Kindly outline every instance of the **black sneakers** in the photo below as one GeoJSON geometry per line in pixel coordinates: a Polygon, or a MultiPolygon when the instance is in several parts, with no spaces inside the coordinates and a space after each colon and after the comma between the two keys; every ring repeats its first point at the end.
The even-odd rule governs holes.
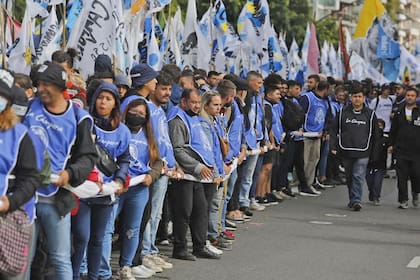
{"type": "Polygon", "coordinates": [[[198,258],[215,259],[220,259],[221,257],[221,256],[214,253],[210,251],[205,247],[199,251],[193,251],[193,255],[198,258]]]}

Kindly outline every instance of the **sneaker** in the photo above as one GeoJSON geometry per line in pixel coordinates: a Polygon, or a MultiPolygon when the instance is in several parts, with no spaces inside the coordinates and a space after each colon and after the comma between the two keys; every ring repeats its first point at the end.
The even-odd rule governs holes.
{"type": "Polygon", "coordinates": [[[143,256],[142,260],[142,264],[149,269],[152,270],[157,273],[163,272],[163,268],[158,265],[157,264],[154,259],[152,255],[145,255],[147,256],[143,256]]]}
{"type": "Polygon", "coordinates": [[[247,219],[246,216],[250,218],[251,217],[253,216],[253,213],[251,212],[249,207],[240,207],[240,209],[239,209],[242,213],[243,214],[243,218],[246,220],[247,219]]]}
{"type": "Polygon", "coordinates": [[[236,237],[235,234],[228,230],[225,230],[225,231],[221,233],[221,235],[224,239],[231,240],[235,240],[236,237]]]}
{"type": "Polygon", "coordinates": [[[219,238],[212,240],[211,241],[211,245],[217,248],[218,249],[225,251],[231,251],[232,249],[232,245],[227,242],[224,241],[224,239],[219,237],[219,238]]]}
{"type": "Polygon", "coordinates": [[[277,199],[284,199],[283,194],[282,195],[281,191],[279,191],[273,190],[272,193],[277,199]]]}
{"type": "Polygon", "coordinates": [[[380,206],[381,204],[380,205],[380,200],[378,199],[374,199],[373,201],[373,205],[376,206],[380,206]]]}
{"type": "Polygon", "coordinates": [[[356,203],[353,204],[352,209],[355,211],[359,211],[363,208],[362,207],[361,203],[356,202],[356,203]]]}
{"type": "Polygon", "coordinates": [[[172,258],[183,260],[192,261],[196,261],[196,257],[193,255],[187,252],[188,253],[180,254],[173,253],[172,258]]]}
{"type": "Polygon", "coordinates": [[[136,278],[144,279],[152,277],[154,274],[155,276],[155,272],[147,268],[143,265],[139,265],[139,266],[132,267],[131,270],[132,275],[136,278]]]}
{"type": "Polygon", "coordinates": [[[165,246],[169,246],[170,244],[169,240],[167,239],[163,239],[165,240],[161,240],[159,243],[159,245],[165,246]]]}
{"type": "Polygon", "coordinates": [[[280,192],[280,195],[285,199],[289,199],[296,198],[296,196],[291,190],[287,188],[283,188],[280,192]]]}
{"type": "Polygon", "coordinates": [[[255,198],[251,198],[250,207],[249,205],[250,210],[259,211],[263,211],[265,210],[265,206],[261,205],[257,202],[255,198]]]}
{"type": "Polygon", "coordinates": [[[202,250],[198,251],[193,251],[193,255],[197,257],[197,258],[216,259],[220,259],[222,254],[223,254],[223,251],[220,250],[211,245],[209,241],[207,239],[205,247],[202,250]]]}
{"type": "Polygon", "coordinates": [[[419,206],[419,197],[418,193],[414,193],[413,191],[412,196],[412,201],[413,207],[418,208],[419,206]]]}
{"type": "Polygon", "coordinates": [[[320,190],[325,190],[325,188],[322,184],[315,182],[317,183],[312,184],[312,186],[310,187],[314,188],[314,189],[319,191],[320,190]]]}
{"type": "Polygon", "coordinates": [[[132,274],[131,268],[127,266],[125,266],[121,268],[120,269],[118,272],[118,276],[120,280],[136,280],[136,279],[132,274]]]}
{"type": "Polygon", "coordinates": [[[322,182],[320,182],[328,188],[329,187],[330,187],[334,188],[336,185],[340,185],[341,183],[341,182],[334,180],[336,179],[330,178],[328,178],[322,182]]]}
{"type": "Polygon", "coordinates": [[[317,190],[312,186],[308,187],[315,193],[319,195],[321,195],[321,191],[317,190]]]}
{"type": "Polygon", "coordinates": [[[235,223],[227,219],[225,221],[225,226],[226,230],[232,231],[236,231],[237,229],[237,227],[235,223]]]}
{"type": "Polygon", "coordinates": [[[302,188],[299,193],[301,196],[318,197],[320,194],[317,193],[312,190],[312,189],[308,187],[306,188],[302,188]]]}
{"type": "Polygon", "coordinates": [[[284,200],[280,200],[275,197],[272,193],[267,193],[266,195],[267,203],[270,205],[277,205],[280,203],[278,202],[282,202],[284,200]]]}
{"type": "Polygon", "coordinates": [[[401,209],[408,209],[408,205],[409,207],[408,202],[409,201],[404,201],[400,202],[400,203],[398,208],[401,209]]]}
{"type": "Polygon", "coordinates": [[[243,223],[244,221],[244,219],[241,212],[240,211],[238,215],[236,212],[230,212],[226,217],[226,221],[229,220],[236,223],[243,223]]]}
{"type": "Polygon", "coordinates": [[[173,268],[173,264],[168,262],[162,258],[157,254],[153,254],[155,255],[152,255],[153,260],[155,264],[163,269],[169,269],[173,268]]]}

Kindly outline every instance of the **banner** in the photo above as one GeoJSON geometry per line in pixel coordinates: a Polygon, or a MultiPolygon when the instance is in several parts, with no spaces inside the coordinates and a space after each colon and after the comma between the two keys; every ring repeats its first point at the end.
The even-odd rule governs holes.
{"type": "Polygon", "coordinates": [[[60,45],[59,45],[61,37],[62,31],[62,27],[59,23],[57,17],[55,6],[53,6],[50,12],[50,14],[46,21],[46,23],[41,36],[41,39],[36,49],[37,64],[41,64],[47,60],[51,60],[51,56],[54,51],[60,49],[60,45]]]}
{"type": "Polygon", "coordinates": [[[88,0],[85,4],[77,23],[68,42],[67,47],[71,47],[76,49],[78,53],[78,57],[76,59],[76,68],[78,68],[82,77],[86,80],[88,76],[94,73],[94,66],[96,57],[101,54],[105,54],[112,58],[113,54],[115,39],[115,28],[116,24],[113,16],[113,12],[115,9],[113,0],[88,0]]]}

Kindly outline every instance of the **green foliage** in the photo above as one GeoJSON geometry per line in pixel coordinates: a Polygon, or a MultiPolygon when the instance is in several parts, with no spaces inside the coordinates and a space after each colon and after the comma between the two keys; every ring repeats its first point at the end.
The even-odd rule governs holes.
{"type": "Polygon", "coordinates": [[[321,47],[324,41],[325,41],[329,42],[333,44],[335,48],[337,48],[339,39],[338,38],[338,24],[335,19],[331,17],[328,17],[322,20],[321,20],[316,23],[316,26],[318,41],[319,46],[321,47]]]}
{"type": "Polygon", "coordinates": [[[397,14],[399,7],[399,1],[397,0],[388,0],[384,5],[391,19],[395,22],[397,18],[397,14]]]}
{"type": "Polygon", "coordinates": [[[26,7],[26,3],[25,0],[17,0],[13,1],[13,16],[20,22],[22,21],[26,7]]]}

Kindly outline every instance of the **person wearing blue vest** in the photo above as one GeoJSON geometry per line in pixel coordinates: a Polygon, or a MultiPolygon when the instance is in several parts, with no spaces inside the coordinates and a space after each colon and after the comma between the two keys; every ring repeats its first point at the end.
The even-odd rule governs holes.
{"type": "Polygon", "coordinates": [[[129,153],[128,149],[130,137],[130,131],[124,124],[120,122],[119,101],[119,96],[117,87],[109,82],[103,81],[94,93],[92,97],[92,106],[90,109],[90,113],[94,120],[95,125],[93,134],[95,135],[97,143],[117,162],[119,168],[115,173],[110,176],[103,175],[99,169],[100,179],[96,183],[99,185],[100,191],[96,197],[85,199],[80,199],[78,211],[76,215],[72,217],[72,228],[74,253],[72,257],[73,275],[76,279],[80,277],[80,267],[85,251],[87,256],[88,272],[88,276],[92,279],[97,279],[102,255],[106,225],[111,216],[112,211],[115,200],[115,192],[122,190],[125,183],[128,171],[129,161],[129,153]]]}
{"type": "Polygon", "coordinates": [[[263,151],[263,147],[260,148],[260,143],[258,139],[264,139],[264,132],[262,124],[264,116],[262,110],[262,105],[257,104],[262,100],[259,95],[259,90],[263,83],[262,75],[257,72],[252,71],[248,73],[247,80],[249,87],[245,101],[244,113],[245,123],[245,128],[244,135],[247,146],[248,153],[246,161],[241,166],[238,170],[238,183],[240,187],[239,199],[240,209],[244,215],[250,217],[254,214],[250,210],[250,194],[253,181],[253,176],[256,169],[258,158],[258,154],[263,151]]]}
{"type": "MultiPolygon", "coordinates": [[[[271,185],[273,162],[277,152],[279,152],[284,139],[284,132],[280,117],[283,115],[283,107],[280,102],[281,97],[282,99],[280,85],[271,85],[265,82],[265,97],[264,102],[265,110],[264,108],[266,126],[269,133],[270,148],[268,152],[263,155],[263,161],[261,171],[259,175],[256,196],[257,202],[267,205],[276,205],[280,200],[273,195],[271,195],[271,185]]],[[[269,79],[270,75],[265,80],[269,79]]]]}
{"type": "MultiPolygon", "coordinates": [[[[35,218],[35,202],[34,197],[36,189],[39,186],[40,178],[39,170],[42,166],[42,161],[36,152],[36,143],[33,142],[28,130],[25,126],[19,123],[13,108],[16,88],[14,88],[14,78],[12,74],[6,70],[0,69],[0,148],[2,152],[0,155],[0,214],[8,214],[12,213],[22,207],[27,215],[31,230],[31,238],[28,245],[28,255],[27,262],[30,262],[31,253],[35,243],[33,222],[35,218]]],[[[21,273],[14,277],[4,274],[0,271],[0,279],[11,279],[15,280],[26,279],[29,275],[28,264],[21,273]]]]}
{"type": "MultiPolygon", "coordinates": [[[[325,99],[329,88],[328,82],[324,81],[320,81],[315,91],[305,92],[298,101],[305,113],[305,121],[303,125],[303,131],[314,133],[309,137],[305,137],[304,142],[304,166],[306,181],[309,186],[314,182],[315,177],[316,167],[320,158],[320,151],[321,139],[326,121],[326,119],[328,108],[328,104],[325,99]]],[[[315,196],[321,193],[310,186],[307,188],[302,188],[305,186],[301,186],[300,193],[305,196],[315,196]]]]}
{"type": "Polygon", "coordinates": [[[161,218],[164,201],[168,186],[169,178],[177,179],[183,177],[183,171],[177,165],[175,159],[171,142],[169,136],[169,130],[166,115],[161,107],[168,103],[171,95],[172,81],[169,75],[161,72],[156,78],[158,82],[155,91],[150,93],[148,105],[151,113],[151,121],[159,151],[160,156],[164,163],[160,178],[153,183],[151,198],[151,210],[150,217],[146,225],[143,236],[142,253],[141,251],[143,265],[157,271],[156,266],[164,269],[172,268],[172,264],[159,257],[159,249],[155,244],[157,232],[161,218]]]}
{"type": "MultiPolygon", "coordinates": [[[[219,237],[218,222],[218,212],[223,190],[223,185],[221,185],[224,175],[230,173],[230,167],[224,163],[224,156],[222,146],[227,144],[226,134],[221,124],[221,121],[219,117],[221,106],[221,95],[217,92],[207,91],[202,97],[201,112],[200,110],[201,123],[203,130],[212,146],[213,154],[216,167],[213,182],[203,184],[208,206],[208,214],[209,218],[207,238],[215,246],[221,249],[228,249],[228,245],[219,237]]],[[[207,246],[210,251],[214,248],[208,246],[207,246]]],[[[216,254],[221,252],[213,250],[216,254]]]]}
{"type": "Polygon", "coordinates": [[[38,202],[36,206],[36,212],[37,218],[36,222],[37,228],[41,226],[46,235],[50,259],[55,270],[55,279],[72,279],[70,227],[70,212],[76,205],[74,196],[68,191],[62,187],[67,185],[78,186],[84,182],[94,166],[97,156],[91,134],[93,122],[88,113],[66,100],[63,94],[66,88],[66,72],[60,65],[50,62],[44,62],[35,74],[34,78],[38,88],[38,97],[33,100],[23,122],[33,132],[41,139],[48,150],[51,161],[51,172],[57,177],[48,185],[37,189],[38,202]]]}
{"type": "MultiPolygon", "coordinates": [[[[129,165],[128,174],[130,178],[129,188],[124,188],[122,193],[119,197],[118,202],[114,207],[111,218],[108,222],[106,232],[107,242],[111,243],[114,222],[119,214],[123,212],[121,234],[121,244],[118,275],[121,280],[131,280],[135,278],[132,272],[133,261],[138,247],[140,235],[140,228],[145,208],[149,198],[149,187],[153,182],[150,166],[155,164],[159,159],[159,153],[153,132],[151,121],[151,115],[148,107],[147,102],[144,98],[138,97],[130,101],[122,114],[124,122],[131,132],[131,136],[129,146],[129,165]]],[[[108,279],[111,275],[110,266],[106,276],[101,270],[101,278],[108,279]]]]}
{"type": "Polygon", "coordinates": [[[207,204],[201,180],[213,181],[215,165],[212,147],[209,142],[202,128],[198,115],[200,111],[201,101],[200,93],[196,90],[185,89],[182,94],[180,106],[174,107],[168,115],[170,136],[176,160],[186,174],[191,176],[192,178],[188,180],[184,179],[179,181],[175,181],[169,189],[169,200],[172,206],[174,247],[172,257],[179,259],[194,261],[196,257],[217,259],[221,257],[211,252],[205,247],[206,243],[207,225],[208,218],[207,209],[207,204]],[[193,256],[187,250],[187,241],[186,236],[188,227],[190,227],[193,244],[193,256]]]}

